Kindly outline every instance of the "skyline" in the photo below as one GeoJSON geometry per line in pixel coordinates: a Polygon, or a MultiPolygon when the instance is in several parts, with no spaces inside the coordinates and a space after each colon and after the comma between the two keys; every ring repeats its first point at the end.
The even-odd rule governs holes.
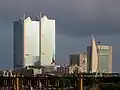
{"type": "MultiPolygon", "coordinates": [[[[71,46],[70,47],[73,47],[71,49],[69,48],[70,50],[69,51],[73,53],[79,52],[82,53],[82,52],[86,52],[86,48],[84,47],[84,45],[80,45],[80,47],[79,47],[79,45],[75,45],[73,46],[73,43],[71,41],[76,39],[72,39],[72,40],[68,41],[69,43],[71,43],[71,46]],[[78,48],[80,48],[79,50],[78,48]],[[82,49],[80,50],[80,49],[82,49]],[[77,47],[76,46],[77,46],[77,47]],[[76,48],[75,48],[76,47],[76,48]],[[82,48],[81,47],[82,47],[82,48]],[[84,47],[84,48],[83,47],[84,47]],[[76,48],[77,48],[77,49],[76,48]]],[[[65,62],[66,63],[68,62],[68,55],[70,54],[67,52],[67,56],[64,57],[60,57],[60,59],[58,59],[59,52],[57,51],[57,54],[56,55],[57,55],[57,63],[62,63],[63,64],[65,62]],[[66,59],[61,59],[61,58],[65,58],[66,57],[66,59]],[[60,61],[60,60],[62,60],[60,61]],[[61,61],[63,61],[61,62],[61,61]]],[[[86,44],[86,46],[90,44],[90,41],[91,41],[91,36],[87,38],[86,38],[86,40],[84,40],[85,43],[83,44],[88,43],[88,44],[86,44]],[[88,41],[88,40],[90,40],[88,41]]],[[[67,50],[67,49],[65,49],[66,48],[66,46],[62,49],[62,55],[61,56],[64,56],[63,54],[65,50],[67,50]],[[64,50],[65,49],[65,50],[64,50]]],[[[102,41],[102,44],[104,42],[105,38],[103,38],[104,40],[101,40],[102,41]]],[[[115,62],[113,62],[113,68],[114,68],[115,64],[114,64],[115,62]]],[[[56,46],[58,47],[58,46],[60,47],[58,43],[57,44],[56,46]]],[[[10,65],[12,67],[12,62],[11,63],[10,65]]],[[[78,41],[79,39],[74,42],[78,41]]],[[[83,40],[80,40],[80,41],[83,41],[83,40]]],[[[113,48],[113,51],[114,51],[114,48],[113,48]]],[[[65,52],[65,55],[66,55],[66,52],[65,52]]],[[[113,56],[115,53],[113,53],[113,56]]],[[[114,59],[113,60],[114,61],[114,59]]],[[[8,65],[8,66],[10,66],[8,65]]],[[[62,37],[63,38],[63,37],[62,37]]],[[[58,40],[58,39],[57,39],[58,40]]],[[[107,39],[106,39],[107,40],[107,39]]],[[[65,40],[66,41],[66,40],[65,40]]],[[[61,41],[62,42],[62,41],[61,41]]],[[[110,41],[109,41],[110,42],[110,41]]],[[[66,42],[67,43],[67,42],[66,42]]],[[[76,43],[77,44],[77,43],[76,43]]],[[[58,49],[57,50],[58,50],[58,49]]],[[[11,52],[10,52],[11,53],[11,52]]],[[[12,61],[12,60],[11,60],[12,61]]],[[[119,63],[118,63],[119,64],[119,63]]],[[[115,70],[114,71],[115,71],[115,70]]]]}
{"type": "Polygon", "coordinates": [[[76,52],[82,52],[86,51],[85,46],[90,45],[91,35],[93,32],[99,42],[100,39],[101,43],[113,45],[113,71],[119,71],[120,65],[119,67],[120,60],[119,62],[120,54],[119,56],[120,50],[119,51],[120,42],[116,40],[120,38],[120,10],[119,11],[120,5],[120,1],[104,0],[88,0],[65,0],[67,1],[62,0],[58,1],[59,0],[49,0],[51,1],[46,0],[42,1],[43,0],[33,0],[35,1],[29,0],[19,0],[21,1],[12,0],[10,1],[0,0],[0,14],[1,12],[0,19],[0,43],[1,41],[0,48],[0,56],[2,60],[1,61],[0,68],[6,67],[7,68],[11,68],[12,66],[12,57],[13,51],[12,53],[13,33],[13,27],[12,23],[21,16],[22,16],[25,11],[28,16],[31,16],[35,18],[35,17],[40,11],[44,14],[48,14],[46,15],[56,20],[56,48],[56,53],[57,63],[67,63],[68,59],[69,53],[76,52]]]}

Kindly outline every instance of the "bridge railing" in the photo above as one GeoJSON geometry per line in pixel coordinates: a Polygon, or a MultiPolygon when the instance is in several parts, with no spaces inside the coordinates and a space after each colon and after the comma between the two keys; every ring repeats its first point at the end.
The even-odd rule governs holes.
{"type": "MultiPolygon", "coordinates": [[[[33,89],[40,88],[72,88],[70,87],[74,88],[78,88],[80,84],[79,83],[81,77],[79,76],[81,75],[78,76],[74,77],[76,76],[62,77],[0,77],[0,90],[1,90],[6,87],[7,88],[13,88],[10,90],[14,90],[16,88],[35,88],[33,89]]],[[[86,78],[83,74],[83,84],[90,85],[91,83],[91,85],[95,83],[106,82],[106,83],[109,82],[114,82],[115,79],[115,82],[119,82],[120,80],[119,78],[116,78],[116,79],[111,76],[107,78],[107,76],[101,77],[89,77],[88,78],[89,74],[86,78]]],[[[6,89],[3,89],[4,90],[6,89]]]]}
{"type": "Polygon", "coordinates": [[[27,89],[32,88],[36,89],[39,88],[77,88],[77,84],[78,82],[76,78],[71,78],[73,79],[68,78],[64,78],[60,77],[62,78],[58,77],[60,78],[56,77],[0,77],[0,86],[0,90],[2,90],[1,88],[6,88],[4,87],[8,88],[6,87],[12,88],[12,90],[14,90],[16,88],[29,88],[27,89]]]}

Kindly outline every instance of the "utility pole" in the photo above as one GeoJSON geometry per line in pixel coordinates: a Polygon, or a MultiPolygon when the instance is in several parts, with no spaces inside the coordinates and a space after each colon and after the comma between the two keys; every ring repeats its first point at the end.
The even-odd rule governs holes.
{"type": "Polygon", "coordinates": [[[83,90],[83,75],[81,73],[80,78],[80,90],[83,90]]]}

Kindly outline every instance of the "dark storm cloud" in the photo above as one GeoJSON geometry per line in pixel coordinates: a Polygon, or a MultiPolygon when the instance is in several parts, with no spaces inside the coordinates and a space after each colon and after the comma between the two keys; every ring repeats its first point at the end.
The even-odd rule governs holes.
{"type": "Polygon", "coordinates": [[[91,33],[95,33],[100,35],[107,34],[107,35],[114,34],[120,34],[120,1],[118,0],[0,0],[0,18],[4,20],[4,21],[9,20],[16,20],[16,18],[17,18],[25,12],[28,14],[26,15],[34,16],[38,15],[40,11],[47,15],[51,18],[56,19],[57,27],[57,32],[64,34],[66,34],[72,36],[82,36],[91,35],[91,33]]]}

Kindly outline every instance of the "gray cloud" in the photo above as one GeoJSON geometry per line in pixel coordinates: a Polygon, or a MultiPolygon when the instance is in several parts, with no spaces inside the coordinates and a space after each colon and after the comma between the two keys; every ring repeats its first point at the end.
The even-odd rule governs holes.
{"type": "Polygon", "coordinates": [[[103,34],[107,35],[116,34],[120,34],[120,24],[119,26],[120,20],[120,1],[118,0],[77,0],[8,0],[0,0],[0,16],[1,20],[3,19],[4,21],[11,20],[11,22],[20,16],[25,12],[29,15],[34,17],[34,16],[38,15],[40,11],[52,18],[56,19],[57,27],[56,26],[58,34],[59,33],[66,34],[72,36],[84,36],[91,35],[91,33],[95,33],[99,35],[103,35],[103,34]]]}

